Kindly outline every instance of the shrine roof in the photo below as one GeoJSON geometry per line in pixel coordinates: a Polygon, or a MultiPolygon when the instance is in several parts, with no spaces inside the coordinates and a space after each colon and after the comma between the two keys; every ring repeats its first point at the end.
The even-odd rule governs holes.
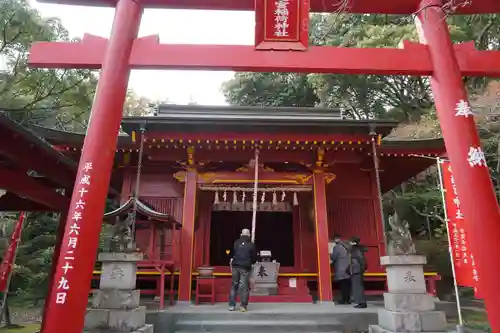
{"type": "MultiPolygon", "coordinates": [[[[74,146],[82,146],[85,137],[85,133],[59,130],[47,128],[42,126],[30,125],[30,130],[38,136],[48,141],[53,144],[64,144],[74,146]]],[[[127,146],[131,144],[131,139],[129,135],[122,133],[118,136],[117,145],[118,147],[127,146]]]]}
{"type": "Polygon", "coordinates": [[[434,138],[412,139],[402,139],[396,138],[390,137],[392,138],[384,138],[382,141],[382,146],[386,148],[391,148],[395,149],[399,148],[408,149],[425,147],[429,149],[433,149],[442,153],[445,153],[444,146],[444,142],[442,138],[434,138]]]}
{"type": "Polygon", "coordinates": [[[0,211],[64,211],[69,203],[68,199],[56,191],[56,189],[72,190],[77,169],[76,162],[54,149],[49,143],[21,125],[12,120],[4,113],[0,113],[0,188],[6,191],[5,195],[0,195],[0,211]]]}
{"type": "Polygon", "coordinates": [[[202,106],[162,104],[158,106],[157,115],[145,117],[125,117],[122,122],[122,129],[129,134],[133,131],[139,132],[141,126],[145,128],[147,132],[183,132],[187,133],[191,132],[214,133],[222,132],[241,133],[259,132],[270,133],[285,133],[318,134],[325,133],[362,134],[367,136],[371,131],[386,137],[399,123],[395,121],[375,120],[352,120],[342,119],[341,111],[337,109],[325,108],[279,107],[216,106],[202,106]]]}
{"type": "MultiPolygon", "coordinates": [[[[7,194],[0,196],[0,211],[57,211],[66,210],[69,203],[69,199],[56,190],[63,190],[67,193],[72,193],[78,166],[76,161],[54,148],[51,142],[35,131],[20,124],[9,118],[7,114],[0,112],[0,188],[6,190],[7,194]]],[[[110,187],[110,195],[117,196],[119,192],[110,187]]]]}
{"type": "MultiPolygon", "coordinates": [[[[42,151],[51,159],[53,159],[69,168],[74,170],[76,173],[77,165],[75,162],[53,148],[51,144],[44,139],[45,138],[39,136],[34,132],[11,119],[4,113],[0,112],[0,126],[2,129],[2,131],[6,131],[13,134],[17,138],[19,138],[29,143],[32,148],[36,148],[42,151]]],[[[9,144],[13,144],[10,141],[9,144]]]]}
{"type": "MultiPolygon", "coordinates": [[[[329,133],[367,135],[372,131],[383,136],[387,135],[399,124],[397,121],[357,120],[342,119],[340,110],[328,108],[282,108],[231,106],[182,106],[165,104],[158,107],[157,116],[141,117],[125,117],[122,122],[122,129],[129,134],[123,133],[119,135],[117,142],[117,150],[138,149],[138,143],[133,143],[129,135],[133,131],[139,131],[141,126],[145,126],[148,133],[157,132],[184,134],[209,134],[212,138],[217,138],[217,134],[228,133],[248,133],[250,137],[254,132],[305,134],[305,136],[314,134],[329,133]]],[[[410,152],[416,152],[420,150],[431,150],[441,154],[445,152],[443,139],[400,139],[385,137],[382,141],[382,149],[410,152]]],[[[36,126],[29,128],[37,135],[48,141],[52,144],[65,147],[71,150],[79,150],[82,146],[86,134],[81,133],[57,130],[36,126]]]]}
{"type": "MultiPolygon", "coordinates": [[[[421,0],[386,0],[382,1],[364,0],[349,1],[348,6],[345,6],[344,1],[332,0],[310,0],[311,12],[335,12],[342,11],[352,13],[387,14],[414,14],[418,10],[421,0]]],[[[189,9],[214,10],[232,10],[253,11],[255,0],[241,0],[237,1],[231,0],[142,0],[141,4],[148,8],[189,9]]],[[[496,13],[500,12],[500,1],[496,0],[476,0],[471,2],[466,6],[457,6],[456,14],[462,14],[496,13]]],[[[114,7],[118,0],[38,0],[39,2],[88,6],[109,6],[114,7]]]]}

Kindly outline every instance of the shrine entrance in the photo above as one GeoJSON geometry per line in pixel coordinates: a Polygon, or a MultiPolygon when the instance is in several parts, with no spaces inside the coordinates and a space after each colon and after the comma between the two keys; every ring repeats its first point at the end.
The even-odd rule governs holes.
{"type": "MultiPolygon", "coordinates": [[[[293,213],[288,211],[260,211],[257,212],[256,243],[257,250],[270,250],[274,259],[281,264],[281,267],[294,267],[293,213]]],[[[230,257],[233,255],[233,246],[234,242],[240,235],[241,229],[246,228],[251,229],[252,219],[252,211],[238,211],[214,210],[211,215],[210,234],[210,265],[215,266],[228,266],[230,257]]]]}

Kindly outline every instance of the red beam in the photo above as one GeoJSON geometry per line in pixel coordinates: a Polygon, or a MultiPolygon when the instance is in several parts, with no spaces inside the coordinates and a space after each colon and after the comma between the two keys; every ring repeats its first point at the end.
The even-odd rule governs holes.
{"type": "MultiPolygon", "coordinates": [[[[431,75],[433,70],[426,45],[405,42],[403,49],[383,48],[311,47],[308,52],[264,51],[256,51],[253,46],[223,45],[189,45],[159,44],[159,36],[146,36],[135,41],[129,63],[132,69],[169,69],[204,70],[225,70],[259,72],[294,72],[317,73],[393,75],[431,75]]],[[[33,44],[30,51],[29,62],[31,66],[43,68],[85,68],[96,69],[100,68],[107,43],[107,39],[86,34],[80,43],[56,42],[40,42],[33,44]]],[[[460,69],[463,76],[479,76],[500,77],[500,51],[476,51],[471,43],[455,45],[460,69]]]]}
{"type": "MultiPolygon", "coordinates": [[[[207,172],[202,172],[198,173],[197,182],[199,184],[205,184],[209,185],[218,184],[251,184],[255,181],[252,172],[238,172],[216,171],[209,171],[207,172]]],[[[262,171],[259,175],[259,182],[269,184],[301,185],[312,185],[312,172],[276,172],[262,171]]],[[[177,181],[185,183],[188,176],[189,171],[180,171],[173,175],[177,181]]]]}
{"type": "Polygon", "coordinates": [[[21,197],[25,197],[30,199],[33,201],[51,208],[58,211],[64,211],[67,209],[69,202],[66,198],[59,194],[53,189],[44,186],[26,174],[0,167],[0,187],[9,192],[12,192],[21,197]]]}
{"type": "MultiPolygon", "coordinates": [[[[310,0],[310,7],[312,12],[336,12],[340,10],[351,13],[412,14],[416,12],[421,0],[386,0],[382,1],[364,0],[349,1],[349,5],[345,9],[344,1],[334,0],[310,0]]],[[[254,0],[240,0],[236,1],[232,0],[141,0],[141,4],[148,8],[190,9],[211,10],[232,10],[253,11],[255,5],[254,0]]],[[[500,2],[497,0],[473,0],[470,5],[458,8],[457,13],[461,14],[496,13],[500,12],[500,2]]],[[[40,2],[88,6],[115,6],[118,0],[39,0],[40,2]]]]}

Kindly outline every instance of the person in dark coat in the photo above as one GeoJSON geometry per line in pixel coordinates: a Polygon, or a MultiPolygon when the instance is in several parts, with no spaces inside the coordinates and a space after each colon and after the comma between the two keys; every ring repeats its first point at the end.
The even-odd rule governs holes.
{"type": "Polygon", "coordinates": [[[351,267],[352,275],[351,279],[352,293],[352,297],[355,304],[355,308],[367,308],[366,299],[364,293],[364,273],[366,272],[367,266],[366,260],[365,256],[366,248],[360,244],[360,237],[353,237],[351,240],[351,267]]]}
{"type": "Polygon", "coordinates": [[[342,238],[338,234],[334,236],[334,246],[331,255],[331,262],[333,266],[334,274],[334,279],[337,283],[339,288],[341,297],[340,304],[350,304],[351,286],[351,278],[350,255],[351,250],[350,248],[350,244],[340,239],[342,238]]]}
{"type": "Polygon", "coordinates": [[[243,229],[240,237],[234,244],[233,256],[230,263],[232,274],[232,283],[229,301],[229,310],[234,312],[236,305],[236,296],[239,288],[240,294],[240,309],[243,313],[247,311],[249,295],[249,280],[251,271],[253,266],[257,260],[257,253],[256,248],[250,237],[250,229],[243,229]]]}

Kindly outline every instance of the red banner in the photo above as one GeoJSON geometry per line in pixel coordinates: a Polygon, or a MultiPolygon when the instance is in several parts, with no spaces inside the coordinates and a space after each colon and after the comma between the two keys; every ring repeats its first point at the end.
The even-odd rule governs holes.
{"type": "Polygon", "coordinates": [[[256,10],[256,23],[255,44],[257,49],[262,50],[298,50],[302,51],[307,50],[308,44],[309,4],[309,0],[256,0],[255,6],[256,10]]]}
{"type": "Polygon", "coordinates": [[[8,286],[8,281],[14,264],[17,247],[20,241],[23,225],[25,218],[25,214],[21,213],[18,221],[16,224],[12,233],[8,248],[4,254],[2,263],[0,267],[0,292],[7,292],[6,289],[8,286]]]}
{"type": "Polygon", "coordinates": [[[443,186],[445,201],[445,205],[448,221],[448,225],[449,239],[452,250],[457,284],[461,286],[473,287],[477,298],[479,295],[477,288],[479,279],[479,275],[476,268],[473,254],[470,248],[466,229],[464,216],[461,210],[461,206],[454,179],[450,162],[443,161],[441,165],[443,186]]]}

